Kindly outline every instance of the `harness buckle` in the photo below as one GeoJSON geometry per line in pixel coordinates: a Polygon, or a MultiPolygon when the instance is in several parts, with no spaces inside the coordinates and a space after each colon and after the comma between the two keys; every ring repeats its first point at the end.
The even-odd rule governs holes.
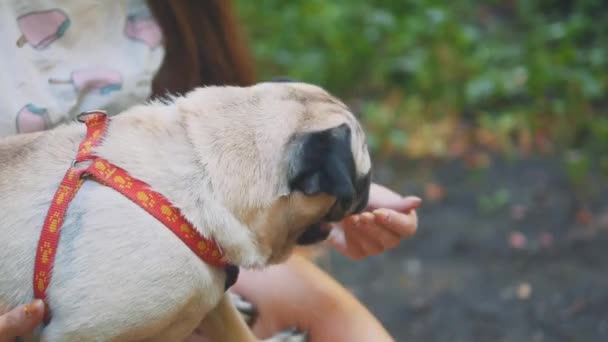
{"type": "Polygon", "coordinates": [[[89,162],[88,165],[85,165],[80,168],[81,172],[80,174],[80,178],[86,178],[90,176],[90,175],[86,170],[89,165],[90,165],[91,159],[77,160],[79,159],[72,159],[70,166],[71,168],[75,168],[81,163],[89,162]]]}
{"type": "Polygon", "coordinates": [[[85,123],[86,119],[87,116],[89,115],[101,113],[102,114],[107,115],[107,112],[103,110],[92,110],[90,111],[86,111],[82,112],[76,116],[76,120],[82,123],[85,123]]]}

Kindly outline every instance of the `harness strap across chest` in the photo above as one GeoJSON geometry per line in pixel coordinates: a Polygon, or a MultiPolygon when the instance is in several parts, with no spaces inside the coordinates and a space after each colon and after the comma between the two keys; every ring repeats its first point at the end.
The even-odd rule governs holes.
{"type": "MultiPolygon", "coordinates": [[[[225,261],[223,252],[216,242],[201,235],[165,197],[151,189],[146,183],[132,177],[124,170],[104,159],[98,157],[91,153],[91,149],[99,144],[107,127],[109,119],[105,113],[100,111],[83,113],[83,120],[87,127],[86,137],[80,144],[77,155],[72,164],[65,174],[53,198],[42,228],[36,255],[34,273],[34,297],[46,301],[46,292],[51,280],[53,264],[59,242],[61,229],[69,204],[84,181],[90,179],[116,190],[131,200],[161,222],[170,230],[204,262],[217,267],[224,267],[226,271],[226,288],[233,285],[238,275],[238,267],[229,264],[225,261]],[[78,168],[78,163],[90,160],[90,166],[83,168],[78,168]]],[[[47,304],[45,321],[50,320],[50,311],[47,304]]]]}

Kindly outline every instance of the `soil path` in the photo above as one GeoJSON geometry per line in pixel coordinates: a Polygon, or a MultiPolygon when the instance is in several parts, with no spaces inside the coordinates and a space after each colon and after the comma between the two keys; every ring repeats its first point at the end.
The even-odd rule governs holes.
{"type": "Polygon", "coordinates": [[[471,171],[458,162],[449,162],[440,164],[385,162],[376,171],[376,180],[408,194],[424,195],[424,187],[431,182],[440,184],[446,196],[440,201],[425,201],[419,213],[421,225],[415,237],[383,255],[355,263],[333,253],[324,265],[367,304],[399,341],[514,341],[608,341],[608,181],[597,175],[589,175],[586,184],[572,188],[560,162],[553,159],[529,159],[516,161],[494,161],[485,171],[471,171]]]}

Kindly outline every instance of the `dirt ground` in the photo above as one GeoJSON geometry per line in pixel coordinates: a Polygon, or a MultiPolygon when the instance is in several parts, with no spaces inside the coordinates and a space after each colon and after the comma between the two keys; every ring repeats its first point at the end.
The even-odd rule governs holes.
{"type": "Polygon", "coordinates": [[[384,255],[357,262],[348,260],[336,254],[325,260],[325,267],[354,292],[379,318],[398,341],[535,341],[608,341],[608,181],[597,174],[590,174],[585,185],[573,187],[569,182],[562,164],[556,157],[508,161],[493,160],[489,168],[482,171],[472,171],[459,162],[381,162],[376,170],[376,180],[404,193],[433,197],[436,201],[426,200],[419,211],[420,223],[417,235],[384,255]]]}

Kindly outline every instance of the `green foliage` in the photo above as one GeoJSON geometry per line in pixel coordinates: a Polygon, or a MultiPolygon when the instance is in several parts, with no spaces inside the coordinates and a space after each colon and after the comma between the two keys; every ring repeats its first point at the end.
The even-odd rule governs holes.
{"type": "Polygon", "coordinates": [[[236,4],[250,37],[262,79],[284,75],[321,85],[341,96],[362,101],[361,109],[372,134],[371,141],[375,147],[405,148],[415,140],[412,135],[422,122],[431,122],[448,116],[469,117],[476,124],[492,127],[498,134],[507,137],[517,130],[546,131],[555,141],[596,146],[608,150],[608,2],[601,0],[560,1],[496,0],[492,1],[380,0],[255,0],[237,0],[236,4]]]}
{"type": "Polygon", "coordinates": [[[511,199],[511,195],[509,190],[505,188],[500,188],[493,193],[485,195],[480,195],[478,199],[478,207],[480,211],[488,213],[489,212],[493,212],[503,208],[510,203],[511,199]]]}
{"type": "Polygon", "coordinates": [[[590,171],[591,167],[590,163],[591,163],[589,156],[579,153],[576,151],[568,151],[565,155],[564,160],[565,164],[565,168],[570,180],[575,184],[579,185],[585,181],[590,171]]]}

